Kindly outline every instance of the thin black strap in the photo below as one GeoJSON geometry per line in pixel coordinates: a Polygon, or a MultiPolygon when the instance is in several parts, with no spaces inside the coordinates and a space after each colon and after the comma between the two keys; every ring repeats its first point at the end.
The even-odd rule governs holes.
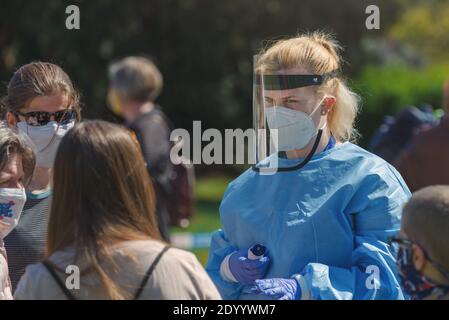
{"type": "Polygon", "coordinates": [[[77,300],[76,298],[65,285],[62,280],[61,280],[57,274],[54,269],[54,266],[47,260],[45,260],[41,262],[46,268],[50,274],[56,282],[60,288],[69,300],[77,300]]]}
{"type": "Polygon", "coordinates": [[[163,249],[157,256],[151,265],[148,269],[140,285],[140,286],[134,296],[133,300],[138,300],[149,279],[151,276],[155,268],[164,254],[171,247],[167,244],[163,249]]]}
{"type": "Polygon", "coordinates": [[[257,167],[257,165],[253,165],[252,168],[253,171],[260,173],[260,172],[264,173],[268,173],[287,172],[297,170],[298,170],[304,167],[311,159],[315,153],[317,149],[322,136],[323,131],[321,128],[318,132],[318,133],[313,146],[312,149],[304,160],[300,163],[294,166],[290,167],[281,167],[277,168],[265,167],[257,167]]]}

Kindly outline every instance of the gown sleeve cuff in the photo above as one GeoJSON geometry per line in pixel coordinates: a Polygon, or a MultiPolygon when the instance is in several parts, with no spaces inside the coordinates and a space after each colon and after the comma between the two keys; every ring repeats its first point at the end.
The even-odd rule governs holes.
{"type": "Polygon", "coordinates": [[[298,298],[301,300],[312,300],[311,293],[309,289],[309,287],[306,280],[304,276],[300,274],[295,274],[291,277],[294,278],[296,280],[299,286],[301,291],[301,296],[298,298]]]}
{"type": "Polygon", "coordinates": [[[229,267],[229,260],[230,256],[234,253],[231,253],[224,258],[220,266],[220,275],[225,281],[238,283],[238,282],[232,274],[229,267]]]}

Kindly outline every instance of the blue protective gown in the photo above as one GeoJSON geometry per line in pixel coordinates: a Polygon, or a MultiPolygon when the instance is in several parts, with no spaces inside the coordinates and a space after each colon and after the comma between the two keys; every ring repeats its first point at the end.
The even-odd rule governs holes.
{"type": "MultiPolygon", "coordinates": [[[[400,174],[390,165],[382,159],[349,142],[344,142],[329,150],[316,154],[306,166],[296,171],[280,172],[273,175],[263,175],[250,169],[229,184],[220,207],[220,217],[223,228],[213,234],[206,270],[225,299],[267,299],[265,295],[246,293],[249,287],[223,280],[219,274],[220,264],[227,255],[236,250],[248,248],[257,243],[267,246],[271,263],[265,278],[288,278],[298,273],[304,276],[312,299],[404,299],[398,279],[395,260],[386,239],[399,231],[402,207],[411,195],[400,174]],[[373,285],[376,278],[381,282],[373,285]]],[[[298,159],[277,158],[280,166],[291,166],[299,163],[298,159]]],[[[265,160],[268,165],[273,158],[265,160]]]]}

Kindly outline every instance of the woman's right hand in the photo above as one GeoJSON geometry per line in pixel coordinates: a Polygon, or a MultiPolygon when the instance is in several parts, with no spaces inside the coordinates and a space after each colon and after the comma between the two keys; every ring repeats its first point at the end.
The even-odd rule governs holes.
{"type": "Polygon", "coordinates": [[[254,284],[255,279],[262,279],[265,275],[267,271],[270,261],[269,257],[265,255],[265,256],[261,258],[256,260],[252,260],[248,258],[248,250],[239,250],[230,255],[229,260],[229,269],[232,274],[237,281],[242,284],[247,285],[254,284]]]}

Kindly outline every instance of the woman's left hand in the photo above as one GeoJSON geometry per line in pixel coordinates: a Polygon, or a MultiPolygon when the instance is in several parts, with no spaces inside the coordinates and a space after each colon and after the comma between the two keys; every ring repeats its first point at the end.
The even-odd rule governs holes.
{"type": "Polygon", "coordinates": [[[270,279],[261,279],[255,280],[255,286],[253,286],[251,290],[253,293],[257,293],[264,294],[274,299],[279,300],[298,300],[301,295],[301,290],[298,283],[295,279],[274,278],[270,279]]]}

